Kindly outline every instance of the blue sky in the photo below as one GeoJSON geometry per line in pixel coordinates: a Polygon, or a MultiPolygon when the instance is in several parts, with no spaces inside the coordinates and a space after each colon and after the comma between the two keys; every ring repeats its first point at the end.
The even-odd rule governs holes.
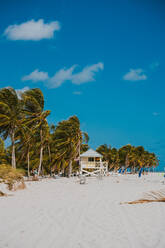
{"type": "Polygon", "coordinates": [[[81,128],[89,133],[91,147],[95,148],[99,145],[106,143],[118,147],[129,143],[136,146],[141,145],[159,156],[161,167],[165,166],[165,135],[164,131],[165,113],[165,101],[164,97],[165,83],[164,77],[165,65],[165,34],[164,30],[165,24],[165,19],[164,15],[165,7],[164,1],[154,0],[87,0],[47,0],[33,1],[7,0],[0,4],[1,23],[0,28],[0,87],[12,86],[16,89],[23,90],[38,87],[42,89],[45,97],[45,108],[51,110],[50,123],[55,123],[70,116],[75,114],[80,118],[81,128]]]}

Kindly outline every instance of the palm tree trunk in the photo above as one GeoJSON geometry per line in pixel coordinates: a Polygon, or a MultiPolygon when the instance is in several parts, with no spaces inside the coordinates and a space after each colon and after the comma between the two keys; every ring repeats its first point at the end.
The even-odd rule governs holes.
{"type": "Polygon", "coordinates": [[[114,164],[113,161],[110,165],[109,170],[112,170],[114,168],[114,164]]]}
{"type": "Polygon", "coordinates": [[[43,153],[43,149],[42,138],[43,140],[42,135],[42,129],[41,127],[40,134],[41,142],[40,155],[40,160],[38,170],[38,177],[40,175],[42,164],[43,153]]]}
{"type": "Polygon", "coordinates": [[[50,145],[48,145],[48,149],[49,159],[51,163],[51,156],[50,145]]]}
{"type": "Polygon", "coordinates": [[[29,151],[29,147],[28,149],[27,157],[28,167],[28,177],[30,177],[30,164],[29,151]]]}
{"type": "Polygon", "coordinates": [[[126,174],[127,169],[129,166],[129,158],[128,154],[127,154],[125,162],[125,169],[124,174],[126,174]]]}
{"type": "Polygon", "coordinates": [[[16,168],[16,164],[15,153],[15,141],[14,132],[13,130],[11,134],[12,148],[12,168],[16,168]]]}
{"type": "Polygon", "coordinates": [[[40,175],[42,163],[43,153],[43,146],[41,146],[40,153],[40,161],[38,169],[38,177],[40,175]]]}
{"type": "Polygon", "coordinates": [[[80,158],[80,154],[81,144],[79,139],[79,145],[78,150],[79,148],[78,152],[79,160],[78,159],[79,165],[79,175],[81,171],[81,165],[80,158]]]}
{"type": "MultiPolygon", "coordinates": [[[[51,156],[50,145],[48,143],[48,149],[49,159],[50,165],[51,163],[51,156]]],[[[51,164],[50,170],[50,176],[52,176],[52,165],[51,164]]]]}
{"type": "Polygon", "coordinates": [[[135,174],[136,168],[136,162],[134,162],[133,165],[133,174],[135,174]]]}
{"type": "Polygon", "coordinates": [[[70,179],[70,177],[72,173],[72,160],[70,160],[69,163],[69,169],[68,176],[70,179]]]}

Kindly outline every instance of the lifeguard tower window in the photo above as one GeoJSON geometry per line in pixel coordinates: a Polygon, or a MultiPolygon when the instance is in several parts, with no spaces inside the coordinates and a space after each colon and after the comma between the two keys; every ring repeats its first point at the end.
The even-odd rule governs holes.
{"type": "Polygon", "coordinates": [[[88,157],[88,162],[94,162],[94,157],[88,157]]]}
{"type": "Polygon", "coordinates": [[[97,156],[95,159],[96,162],[99,162],[100,160],[99,156],[98,158],[97,156]]]}

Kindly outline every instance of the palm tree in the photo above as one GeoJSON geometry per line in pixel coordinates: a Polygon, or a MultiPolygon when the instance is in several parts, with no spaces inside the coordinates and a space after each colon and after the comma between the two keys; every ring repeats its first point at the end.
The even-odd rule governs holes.
{"type": "Polygon", "coordinates": [[[57,147],[58,151],[58,155],[57,155],[59,159],[63,158],[68,164],[68,177],[70,177],[72,172],[72,163],[75,159],[79,160],[81,146],[83,142],[88,142],[89,137],[88,137],[87,133],[81,131],[80,128],[80,123],[79,119],[75,116],[71,116],[68,120],[60,122],[57,127],[55,133],[55,146],[57,147]]]}
{"type": "Polygon", "coordinates": [[[40,175],[42,164],[43,155],[44,143],[45,139],[44,141],[45,134],[47,131],[47,127],[48,125],[46,117],[50,114],[50,110],[44,111],[44,98],[43,94],[41,90],[36,88],[37,89],[31,89],[27,91],[22,94],[22,98],[24,102],[24,113],[26,117],[25,123],[28,127],[32,129],[40,132],[40,157],[38,169],[38,175],[40,175]]]}
{"type": "Polygon", "coordinates": [[[12,146],[12,161],[11,163],[13,168],[16,168],[15,147],[15,136],[16,132],[21,126],[21,118],[23,118],[22,111],[22,107],[21,109],[22,104],[20,99],[18,97],[16,92],[13,88],[7,87],[9,88],[4,88],[0,90],[0,132],[1,136],[5,139],[9,137],[10,137],[12,146]]]}
{"type": "Polygon", "coordinates": [[[0,138],[0,164],[6,163],[7,159],[7,157],[5,149],[4,141],[0,138]]]}
{"type": "Polygon", "coordinates": [[[103,160],[107,161],[108,163],[108,169],[111,170],[115,170],[115,171],[119,169],[120,165],[120,161],[119,154],[118,150],[116,148],[112,148],[110,147],[112,146],[105,144],[103,145],[102,145],[97,148],[97,152],[98,152],[103,155],[103,160]]]}
{"type": "Polygon", "coordinates": [[[158,166],[159,165],[159,161],[155,154],[154,153],[150,153],[149,156],[148,166],[149,168],[158,166]]]}
{"type": "Polygon", "coordinates": [[[112,162],[111,163],[110,169],[114,169],[114,171],[117,171],[118,170],[120,166],[120,162],[118,150],[116,148],[112,148],[111,153],[111,158],[112,162]]]}
{"type": "Polygon", "coordinates": [[[81,154],[85,152],[90,148],[88,144],[86,144],[82,143],[80,149],[80,154],[81,154]]]}
{"type": "Polygon", "coordinates": [[[130,162],[131,168],[131,170],[134,174],[136,172],[136,168],[138,165],[138,155],[136,151],[136,147],[132,147],[131,153],[129,155],[130,162]]]}
{"type": "Polygon", "coordinates": [[[34,132],[25,125],[24,124],[24,128],[23,128],[17,133],[17,137],[16,137],[19,141],[16,145],[16,149],[19,155],[20,152],[20,158],[21,162],[24,158],[27,158],[27,164],[28,178],[30,175],[30,152],[33,145],[34,143],[35,145],[35,139],[34,132]]]}
{"type": "Polygon", "coordinates": [[[4,141],[0,138],[0,154],[3,154],[5,151],[4,141]]]}
{"type": "Polygon", "coordinates": [[[129,144],[127,145],[126,145],[120,148],[119,150],[120,166],[124,166],[125,167],[125,171],[126,173],[126,169],[131,166],[131,158],[133,151],[134,147],[129,144]]]}
{"type": "Polygon", "coordinates": [[[139,164],[142,169],[142,167],[145,168],[150,168],[158,166],[159,163],[157,158],[156,157],[154,153],[149,153],[148,151],[144,151],[139,158],[139,164]]]}
{"type": "Polygon", "coordinates": [[[112,162],[112,150],[110,144],[109,146],[106,144],[102,145],[100,145],[96,150],[97,152],[103,155],[103,160],[107,161],[108,163],[108,168],[110,169],[112,162]]]}
{"type": "Polygon", "coordinates": [[[102,145],[101,145],[95,150],[99,153],[102,154],[104,159],[108,161],[110,157],[111,152],[111,148],[110,144],[109,146],[106,144],[102,145]]]}

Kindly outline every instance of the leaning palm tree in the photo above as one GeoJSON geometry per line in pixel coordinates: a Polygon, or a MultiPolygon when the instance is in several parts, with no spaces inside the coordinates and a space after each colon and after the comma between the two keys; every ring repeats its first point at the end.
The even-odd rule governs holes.
{"type": "Polygon", "coordinates": [[[110,169],[112,169],[116,172],[119,168],[120,166],[120,162],[118,150],[116,148],[112,148],[111,153],[111,158],[112,162],[110,166],[110,169]]]}
{"type": "Polygon", "coordinates": [[[114,166],[113,162],[113,158],[112,149],[110,145],[109,146],[106,144],[102,145],[101,145],[95,150],[98,152],[103,155],[103,160],[107,161],[108,163],[108,167],[110,171],[114,166]]]}
{"type": "Polygon", "coordinates": [[[72,172],[72,163],[75,159],[79,160],[81,146],[83,142],[88,142],[89,137],[88,137],[87,133],[81,131],[80,127],[80,123],[79,119],[75,116],[71,116],[68,120],[60,122],[57,127],[55,133],[55,146],[57,147],[58,151],[58,155],[57,155],[59,159],[63,158],[67,162],[68,166],[68,177],[70,177],[72,172]]]}
{"type": "Polygon", "coordinates": [[[39,175],[41,171],[43,155],[44,143],[44,136],[47,129],[47,125],[48,125],[46,117],[50,114],[50,110],[44,111],[44,98],[43,94],[41,90],[36,88],[37,89],[31,89],[27,91],[22,94],[22,98],[24,102],[24,113],[26,117],[26,119],[25,124],[30,128],[37,131],[35,132],[38,132],[39,130],[40,136],[40,157],[38,169],[38,175],[39,175]]]}
{"type": "Polygon", "coordinates": [[[81,131],[80,126],[80,122],[77,116],[71,116],[68,121],[70,128],[68,135],[70,135],[71,140],[70,144],[69,161],[69,178],[72,172],[72,161],[76,159],[79,161],[80,161],[81,146],[84,144],[82,143],[88,143],[89,139],[88,133],[81,131]]]}
{"type": "Polygon", "coordinates": [[[159,161],[155,154],[153,153],[147,153],[146,163],[146,167],[149,168],[147,169],[155,167],[159,165],[159,161]]]}
{"type": "Polygon", "coordinates": [[[0,138],[0,154],[3,154],[5,151],[4,141],[0,138]]]}
{"type": "Polygon", "coordinates": [[[110,144],[109,146],[106,144],[102,145],[101,145],[95,150],[98,152],[104,156],[102,157],[106,160],[109,160],[109,156],[111,153],[111,148],[110,144]]]}
{"type": "Polygon", "coordinates": [[[15,135],[17,131],[21,126],[21,119],[23,118],[22,111],[22,107],[21,109],[22,104],[21,100],[18,97],[16,92],[13,88],[9,87],[8,88],[4,88],[0,90],[0,133],[3,138],[4,139],[8,139],[6,138],[10,137],[12,146],[12,161],[11,163],[13,168],[16,168],[15,147],[15,135]]]}
{"type": "Polygon", "coordinates": [[[7,161],[7,155],[5,149],[4,141],[0,138],[0,164],[5,164],[7,161]]]}
{"type": "Polygon", "coordinates": [[[24,126],[24,127],[17,132],[17,136],[16,137],[19,141],[17,142],[16,147],[17,153],[20,154],[20,161],[23,161],[26,157],[27,161],[27,166],[28,178],[30,175],[30,153],[32,149],[33,144],[35,144],[35,139],[34,132],[25,125],[24,126]]]}

